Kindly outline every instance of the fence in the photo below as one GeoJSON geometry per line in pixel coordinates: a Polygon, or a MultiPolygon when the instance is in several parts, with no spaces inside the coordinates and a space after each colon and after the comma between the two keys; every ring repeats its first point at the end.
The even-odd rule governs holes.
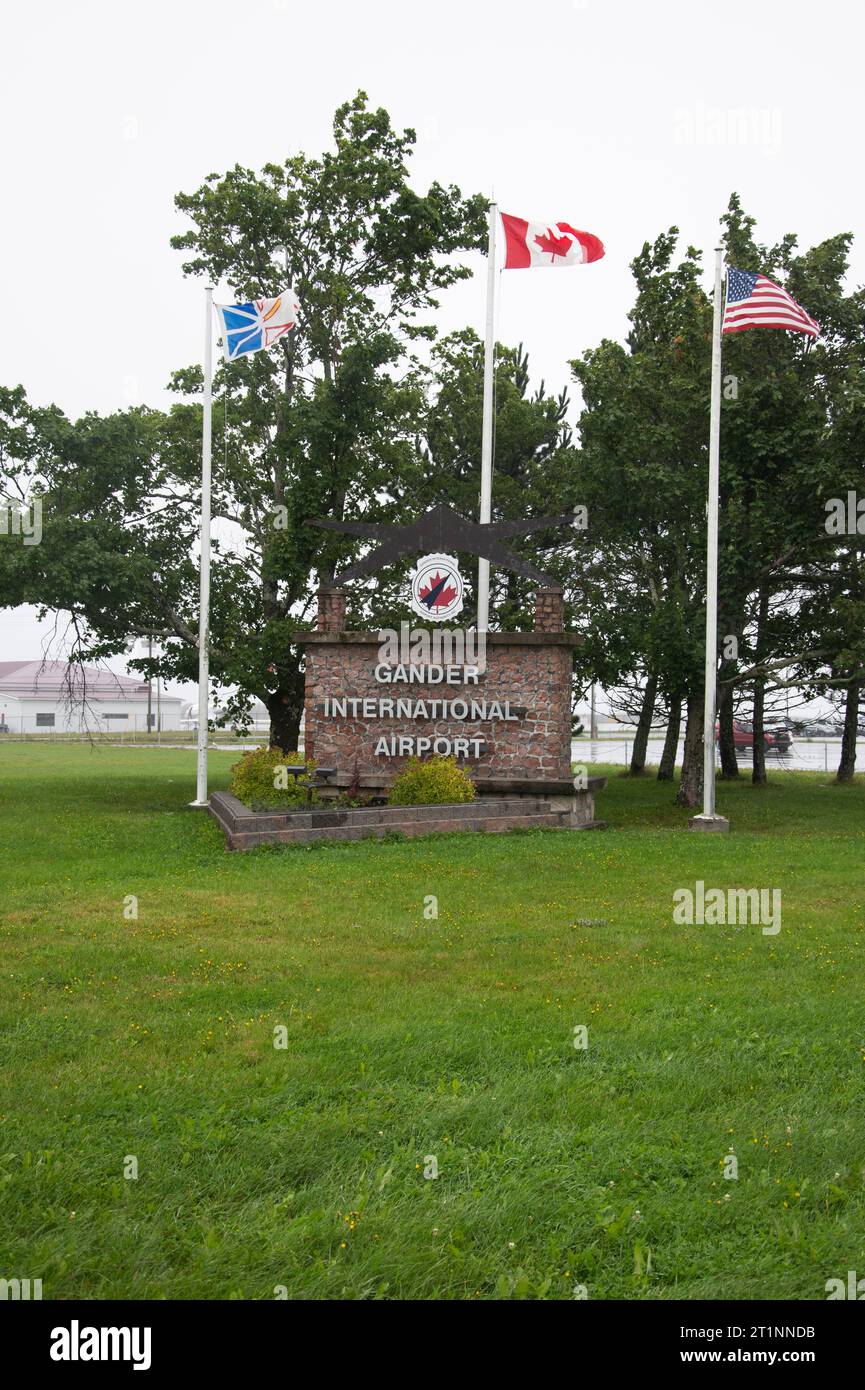
{"type": "MultiPolygon", "coordinates": [[[[0,731],[0,743],[9,742],[68,743],[93,742],[111,744],[147,744],[173,746],[194,746],[197,742],[197,728],[193,724],[181,729],[146,729],[146,716],[133,715],[115,726],[95,717],[90,725],[72,729],[57,727],[34,727],[34,716],[7,716],[0,721],[0,726],[5,724],[7,732],[0,731]]],[[[255,721],[247,734],[238,735],[231,730],[210,730],[209,742],[221,741],[239,745],[259,742],[268,735],[269,723],[265,721],[255,721]]]]}
{"type": "MultiPolygon", "coordinates": [[[[795,736],[788,751],[782,753],[766,749],[767,766],[785,770],[835,771],[840,760],[841,739],[811,739],[795,736]]],[[[573,763],[608,763],[625,766],[629,765],[634,741],[633,736],[622,740],[602,735],[596,741],[584,736],[573,740],[571,750],[573,763]]],[[[648,766],[657,766],[661,760],[664,738],[651,737],[648,742],[646,761],[648,766]]],[[[856,746],[858,768],[865,769],[865,739],[859,737],[856,746]]],[[[752,753],[751,748],[736,748],[738,762],[746,767],[750,764],[752,753]]],[[[683,741],[679,740],[676,762],[680,767],[683,753],[683,741]]],[[[716,766],[720,762],[716,751],[716,766]]]]}

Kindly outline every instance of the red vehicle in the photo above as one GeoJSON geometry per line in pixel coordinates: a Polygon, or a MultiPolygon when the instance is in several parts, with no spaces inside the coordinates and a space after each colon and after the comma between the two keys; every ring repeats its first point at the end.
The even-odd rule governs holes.
{"type": "MultiPolygon", "coordinates": [[[[788,730],[784,728],[770,730],[764,729],[763,736],[765,750],[781,753],[785,753],[789,750],[792,741],[788,730]]],[[[753,749],[754,739],[753,723],[747,721],[735,720],[733,726],[734,747],[738,751],[753,749]]],[[[719,739],[720,727],[716,722],[715,730],[716,740],[719,739]]]]}

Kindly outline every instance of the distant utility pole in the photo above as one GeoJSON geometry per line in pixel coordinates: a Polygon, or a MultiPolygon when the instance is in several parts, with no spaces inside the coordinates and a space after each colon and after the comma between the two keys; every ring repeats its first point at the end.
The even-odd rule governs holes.
{"type": "Polygon", "coordinates": [[[591,686],[590,705],[590,737],[592,741],[597,741],[598,735],[598,731],[596,701],[596,687],[594,681],[591,686]]]}
{"type": "MultiPolygon", "coordinates": [[[[151,732],[152,718],[152,677],[148,673],[147,704],[147,733],[151,732]]],[[[148,633],[147,639],[148,643],[148,658],[152,660],[152,644],[153,638],[152,633],[148,633]]]]}
{"type": "MultiPolygon", "coordinates": [[[[138,639],[133,650],[133,655],[136,646],[140,650],[146,645],[148,660],[153,660],[153,640],[162,641],[171,635],[168,630],[154,629],[147,631],[133,630],[128,636],[138,639]]],[[[153,718],[152,707],[152,674],[148,671],[147,684],[147,733],[151,730],[153,718]]],[[[157,723],[161,729],[161,700],[159,658],[157,658],[157,723]]]]}

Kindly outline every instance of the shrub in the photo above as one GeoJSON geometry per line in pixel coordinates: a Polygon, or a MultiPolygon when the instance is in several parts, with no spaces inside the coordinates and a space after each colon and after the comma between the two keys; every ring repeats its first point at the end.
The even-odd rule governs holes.
{"type": "Polygon", "coordinates": [[[307,804],[315,766],[314,761],[305,759],[296,751],[288,752],[272,747],[251,749],[233,766],[230,792],[253,810],[292,809],[307,804]],[[306,773],[296,778],[285,771],[285,767],[305,765],[306,773]]]}
{"type": "Polygon", "coordinates": [[[411,805],[440,804],[471,801],[476,794],[474,785],[468,773],[459,767],[454,758],[436,755],[425,761],[415,757],[410,759],[405,767],[396,777],[390,791],[389,800],[392,805],[411,805]]]}

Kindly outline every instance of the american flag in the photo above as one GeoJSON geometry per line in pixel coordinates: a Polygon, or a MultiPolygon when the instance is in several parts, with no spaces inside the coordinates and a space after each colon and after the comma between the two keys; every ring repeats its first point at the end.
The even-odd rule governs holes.
{"type": "Polygon", "coordinates": [[[738,332],[753,327],[771,327],[803,332],[815,337],[820,333],[819,324],[802,309],[785,289],[759,273],[728,268],[726,302],[722,327],[722,333],[738,332]]]}

